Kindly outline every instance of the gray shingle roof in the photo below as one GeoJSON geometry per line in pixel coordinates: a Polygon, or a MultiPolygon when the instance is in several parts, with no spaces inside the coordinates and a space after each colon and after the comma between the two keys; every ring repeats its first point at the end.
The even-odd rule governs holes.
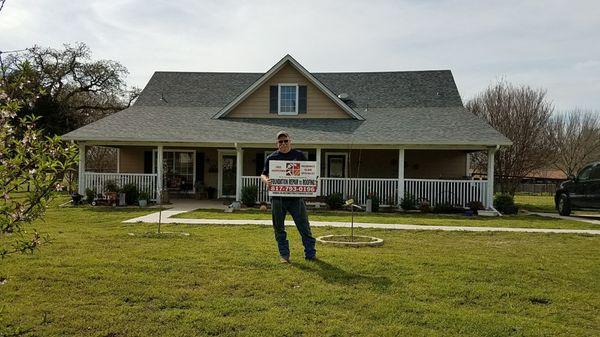
{"type": "Polygon", "coordinates": [[[315,77],[336,94],[347,93],[352,100],[351,107],[367,120],[362,121],[350,119],[210,119],[213,115],[263,75],[259,73],[200,73],[156,72],[144,89],[134,106],[71,132],[62,137],[66,140],[184,142],[213,143],[260,143],[271,144],[273,135],[282,128],[289,130],[295,143],[312,144],[386,144],[507,145],[511,142],[480,118],[465,111],[450,70],[435,71],[358,73],[312,73],[315,77]]]}

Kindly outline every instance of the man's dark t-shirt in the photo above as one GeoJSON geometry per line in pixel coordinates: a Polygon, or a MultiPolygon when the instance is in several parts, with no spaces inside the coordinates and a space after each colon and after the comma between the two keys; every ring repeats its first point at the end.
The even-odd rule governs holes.
{"type": "Polygon", "coordinates": [[[288,153],[282,153],[277,150],[269,155],[265,160],[264,168],[262,174],[268,176],[269,176],[269,160],[296,161],[306,161],[307,159],[303,152],[295,149],[291,149],[288,153]]]}

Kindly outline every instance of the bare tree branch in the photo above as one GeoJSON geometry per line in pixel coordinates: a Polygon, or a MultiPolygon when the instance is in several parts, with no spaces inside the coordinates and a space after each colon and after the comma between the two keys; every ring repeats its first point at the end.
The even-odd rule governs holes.
{"type": "MultiPolygon", "coordinates": [[[[502,149],[495,155],[495,174],[498,178],[502,192],[513,194],[521,180],[535,170],[543,168],[549,164],[548,155],[551,151],[551,146],[547,139],[547,131],[548,121],[553,109],[552,105],[545,100],[545,91],[524,86],[517,87],[500,81],[466,103],[466,108],[473,113],[484,118],[490,125],[509,138],[514,143],[511,147],[502,149]]],[[[484,153],[473,156],[476,166],[480,172],[484,172],[487,165],[487,157],[484,153]]]]}

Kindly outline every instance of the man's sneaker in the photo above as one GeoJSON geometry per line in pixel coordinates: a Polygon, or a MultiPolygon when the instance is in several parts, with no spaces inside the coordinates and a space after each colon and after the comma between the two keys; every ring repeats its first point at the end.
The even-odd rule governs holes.
{"type": "Polygon", "coordinates": [[[290,258],[288,257],[280,257],[280,262],[284,264],[290,263],[290,258]]]}
{"type": "Polygon", "coordinates": [[[313,257],[305,257],[305,260],[310,261],[317,261],[317,257],[315,256],[311,256],[313,257]]]}

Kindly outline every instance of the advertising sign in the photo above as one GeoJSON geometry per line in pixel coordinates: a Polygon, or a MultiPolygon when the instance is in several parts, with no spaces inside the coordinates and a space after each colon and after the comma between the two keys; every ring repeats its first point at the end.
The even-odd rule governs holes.
{"type": "Polygon", "coordinates": [[[269,189],[269,196],[294,197],[316,197],[318,194],[318,173],[316,161],[276,161],[274,160],[269,162],[269,175],[272,185],[269,189]]]}

